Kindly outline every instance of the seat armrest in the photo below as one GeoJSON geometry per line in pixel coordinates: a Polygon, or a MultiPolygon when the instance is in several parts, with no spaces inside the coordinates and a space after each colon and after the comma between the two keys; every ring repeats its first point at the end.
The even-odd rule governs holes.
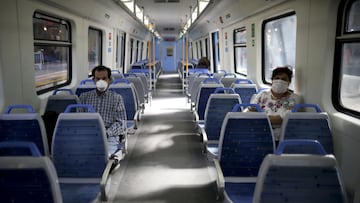
{"type": "Polygon", "coordinates": [[[205,129],[200,127],[201,136],[202,136],[203,147],[202,151],[203,149],[203,153],[207,153],[207,147],[208,141],[207,134],[205,130],[205,129]]]}
{"type": "Polygon", "coordinates": [[[220,164],[218,160],[219,159],[214,159],[214,163],[217,174],[217,186],[218,192],[217,190],[218,194],[217,195],[218,199],[220,199],[224,197],[225,182],[225,178],[224,178],[220,164]]]}
{"type": "Polygon", "coordinates": [[[199,123],[199,116],[197,112],[198,111],[192,111],[192,112],[194,116],[194,120],[197,126],[199,123]]]}
{"type": "Polygon", "coordinates": [[[108,160],[107,164],[103,173],[102,176],[100,184],[100,190],[101,194],[100,195],[101,201],[107,201],[108,198],[106,194],[106,186],[108,182],[109,178],[110,172],[111,167],[114,162],[114,160],[110,160],[112,159],[108,160]]]}
{"type": "Polygon", "coordinates": [[[140,121],[140,111],[142,110],[137,110],[135,114],[133,119],[134,121],[134,129],[137,129],[138,121],[140,121]]]}

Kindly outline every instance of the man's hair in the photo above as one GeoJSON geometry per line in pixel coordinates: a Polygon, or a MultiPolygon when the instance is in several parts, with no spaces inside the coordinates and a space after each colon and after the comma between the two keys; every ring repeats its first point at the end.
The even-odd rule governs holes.
{"type": "Polygon", "coordinates": [[[287,74],[288,78],[289,78],[289,82],[291,82],[292,77],[293,73],[291,69],[289,67],[285,66],[283,67],[278,67],[273,70],[271,79],[275,78],[274,77],[280,73],[283,73],[287,74]]]}
{"type": "Polygon", "coordinates": [[[105,66],[101,65],[97,66],[92,69],[92,75],[90,76],[94,77],[95,76],[95,72],[98,71],[107,71],[108,78],[111,79],[111,69],[105,66]]]}

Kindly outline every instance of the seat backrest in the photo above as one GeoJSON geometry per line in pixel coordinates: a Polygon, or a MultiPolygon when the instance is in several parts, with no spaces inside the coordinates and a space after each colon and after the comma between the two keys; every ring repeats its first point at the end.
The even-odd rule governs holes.
{"type": "Polygon", "coordinates": [[[231,86],[233,83],[234,82],[238,79],[235,73],[227,73],[221,78],[220,79],[221,83],[225,86],[223,87],[231,87],[231,86]]]}
{"type": "Polygon", "coordinates": [[[124,103],[124,104],[126,111],[127,120],[133,120],[135,115],[139,108],[138,104],[138,100],[136,96],[136,91],[134,85],[127,80],[128,79],[124,79],[118,82],[116,81],[114,81],[114,83],[110,85],[109,90],[114,91],[122,96],[124,103]]]}
{"type": "Polygon", "coordinates": [[[49,157],[15,156],[5,156],[0,158],[0,198],[2,202],[35,202],[62,203],[62,198],[60,188],[56,171],[49,157]]]}
{"type": "Polygon", "coordinates": [[[42,156],[39,150],[36,145],[32,142],[22,141],[2,141],[4,142],[0,142],[0,156],[33,156],[38,157],[42,156]]]}
{"type": "MultiPolygon", "coordinates": [[[[57,171],[59,178],[79,178],[88,179],[95,178],[100,180],[105,168],[108,158],[108,152],[105,126],[100,114],[93,111],[93,108],[88,108],[88,112],[64,113],[59,114],[54,133],[52,145],[52,159],[57,171]]],[[[67,108],[85,107],[90,105],[72,105],[67,108]]]]}
{"type": "Polygon", "coordinates": [[[134,85],[136,92],[136,93],[138,96],[139,102],[140,104],[144,104],[145,102],[145,94],[144,85],[142,84],[142,80],[136,74],[132,73],[133,74],[124,74],[125,78],[130,81],[134,85]]]}
{"type": "Polygon", "coordinates": [[[34,111],[31,105],[10,105],[0,116],[0,142],[7,141],[26,141],[33,142],[38,148],[42,155],[49,156],[49,151],[47,137],[44,122],[40,115],[34,111]],[[27,109],[28,112],[22,113],[13,113],[17,109],[27,109]]]}
{"type": "Polygon", "coordinates": [[[287,140],[284,140],[280,142],[275,152],[276,155],[285,154],[311,154],[326,155],[326,152],[322,145],[316,140],[296,139],[291,139],[287,140]]]}
{"type": "Polygon", "coordinates": [[[327,153],[332,154],[334,153],[333,146],[333,141],[329,117],[326,112],[290,112],[285,115],[283,119],[282,127],[280,135],[280,141],[290,139],[303,139],[318,140],[322,145],[325,149],[327,153]]]}
{"type": "Polygon", "coordinates": [[[96,85],[94,81],[91,79],[84,79],[84,81],[83,79],[77,87],[76,88],[75,93],[79,98],[82,93],[96,89],[96,85]]]}
{"type": "Polygon", "coordinates": [[[258,173],[258,170],[263,159],[266,155],[274,153],[275,147],[271,125],[268,117],[265,112],[228,112],[225,117],[221,128],[218,157],[225,178],[226,176],[244,177],[256,177],[258,173]]]}
{"type": "Polygon", "coordinates": [[[240,84],[233,83],[231,86],[237,94],[239,94],[243,103],[250,103],[252,96],[257,93],[257,85],[255,84],[250,84],[238,83],[240,84]]]}
{"type": "Polygon", "coordinates": [[[149,83],[148,78],[144,72],[137,72],[133,73],[135,74],[139,77],[142,82],[143,88],[145,92],[145,95],[147,95],[149,91],[149,83]]]}
{"type": "Polygon", "coordinates": [[[221,128],[226,114],[229,112],[231,112],[234,105],[237,104],[242,103],[238,94],[211,94],[207,102],[204,118],[205,126],[205,130],[209,141],[210,140],[219,140],[221,128]]]}
{"type": "Polygon", "coordinates": [[[199,89],[198,94],[196,98],[195,110],[197,111],[199,118],[199,120],[204,120],[204,117],[205,111],[209,96],[218,88],[222,88],[223,86],[222,84],[218,83],[208,83],[210,84],[205,83],[201,83],[199,89]]]}
{"type": "Polygon", "coordinates": [[[73,92],[71,89],[58,89],[54,91],[53,94],[48,97],[47,102],[45,109],[45,112],[54,111],[52,112],[60,113],[64,112],[66,108],[69,104],[76,104],[80,103],[79,97],[75,94],[73,92]],[[59,92],[66,92],[69,94],[59,94],[59,92]]]}
{"type": "Polygon", "coordinates": [[[199,91],[200,85],[205,79],[210,78],[210,74],[205,73],[201,73],[199,74],[195,77],[193,83],[192,81],[192,85],[189,94],[190,92],[191,98],[191,102],[195,103],[196,102],[196,98],[199,91]]]}
{"type": "Polygon", "coordinates": [[[255,189],[253,203],[275,203],[296,202],[317,203],[321,202],[332,203],[346,203],[347,201],[344,185],[341,178],[340,171],[335,158],[333,155],[322,156],[324,155],[285,154],[281,155],[267,155],[261,165],[258,178],[255,189]]]}

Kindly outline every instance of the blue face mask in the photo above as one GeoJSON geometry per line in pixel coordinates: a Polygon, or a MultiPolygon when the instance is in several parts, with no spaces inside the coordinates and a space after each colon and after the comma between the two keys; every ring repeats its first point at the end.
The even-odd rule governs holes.
{"type": "Polygon", "coordinates": [[[108,87],[108,83],[104,80],[98,80],[96,83],[96,87],[98,91],[102,92],[106,91],[107,87],[108,87]]]}

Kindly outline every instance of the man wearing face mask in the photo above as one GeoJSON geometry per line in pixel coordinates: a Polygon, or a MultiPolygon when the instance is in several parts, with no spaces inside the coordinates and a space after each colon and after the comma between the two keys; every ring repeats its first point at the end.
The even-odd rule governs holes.
{"type": "Polygon", "coordinates": [[[259,104],[263,111],[267,113],[269,117],[271,123],[274,130],[275,141],[279,140],[280,133],[280,129],[284,115],[294,107],[294,105],[300,102],[299,96],[295,94],[288,89],[293,74],[291,70],[287,67],[278,67],[273,70],[271,80],[272,78],[272,84],[271,89],[267,91],[263,91],[257,95],[251,102],[252,103],[259,104]]]}
{"type": "Polygon", "coordinates": [[[112,81],[111,76],[111,69],[107,67],[101,65],[96,67],[92,69],[92,75],[93,79],[96,84],[96,89],[91,91],[86,92],[81,94],[79,98],[82,104],[89,104],[93,106],[94,110],[100,114],[103,119],[106,129],[108,145],[110,156],[115,154],[119,148],[119,144],[123,137],[125,133],[126,112],[122,97],[118,94],[112,91],[108,91],[108,88],[112,81]]]}

